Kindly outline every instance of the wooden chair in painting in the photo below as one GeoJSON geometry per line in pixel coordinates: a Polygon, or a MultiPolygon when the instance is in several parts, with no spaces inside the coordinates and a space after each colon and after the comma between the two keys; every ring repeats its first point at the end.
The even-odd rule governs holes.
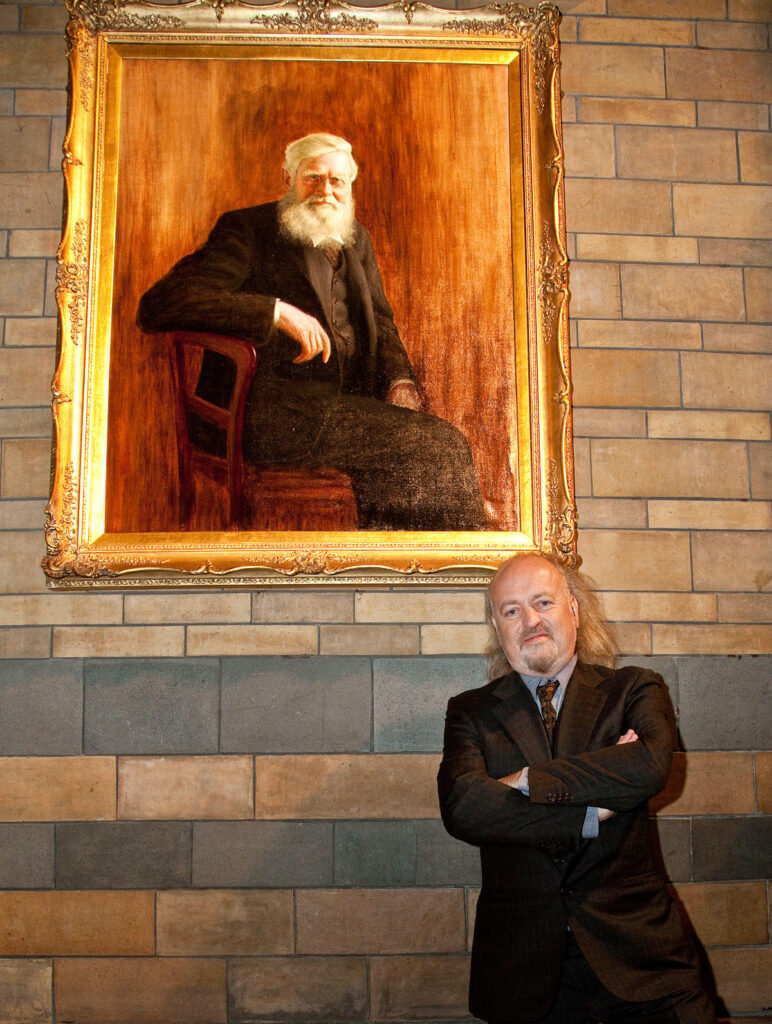
{"type": "Polygon", "coordinates": [[[175,386],[178,459],[182,526],[187,529],[218,529],[247,530],[356,530],[357,514],[350,478],[344,473],[332,468],[310,470],[293,467],[254,467],[244,461],[242,437],[246,401],[257,369],[257,347],[245,340],[211,333],[179,331],[168,335],[175,386]],[[229,378],[226,396],[205,396],[199,387],[202,363],[213,354],[225,362],[229,378]],[[227,510],[218,509],[218,496],[227,500],[227,510]]]}

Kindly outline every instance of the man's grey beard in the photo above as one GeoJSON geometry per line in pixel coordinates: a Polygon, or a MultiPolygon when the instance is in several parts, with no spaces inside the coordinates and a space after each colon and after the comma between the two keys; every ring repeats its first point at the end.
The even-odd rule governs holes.
{"type": "Polygon", "coordinates": [[[313,196],[301,202],[298,198],[295,190],[292,186],[280,200],[278,206],[278,216],[281,232],[289,239],[304,246],[347,245],[353,241],[354,227],[354,203],[352,197],[333,208],[323,207],[314,202],[313,196]]]}

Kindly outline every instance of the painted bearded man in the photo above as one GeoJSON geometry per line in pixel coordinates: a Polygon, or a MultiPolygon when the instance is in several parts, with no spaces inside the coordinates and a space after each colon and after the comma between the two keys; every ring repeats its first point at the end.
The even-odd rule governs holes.
{"type": "MultiPolygon", "coordinates": [[[[385,296],[369,233],[355,218],[352,187],[358,171],[348,141],[330,134],[311,134],[287,145],[282,173],[287,191],[281,200],[221,215],[203,247],[182,259],[141,298],[137,322],[144,331],[184,330],[213,332],[244,338],[258,348],[258,371],[246,407],[243,442],[245,459],[259,466],[288,465],[306,468],[336,467],[350,475],[361,529],[472,530],[487,526],[471,450],[463,434],[448,422],[424,411],[423,398],[385,296]]],[[[228,373],[222,357],[207,352],[197,390],[201,396],[222,405],[228,398],[228,373]]]]}

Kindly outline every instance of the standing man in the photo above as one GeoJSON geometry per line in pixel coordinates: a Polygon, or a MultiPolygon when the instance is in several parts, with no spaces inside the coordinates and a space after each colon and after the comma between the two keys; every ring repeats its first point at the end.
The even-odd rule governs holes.
{"type": "MultiPolygon", "coordinates": [[[[145,331],[191,330],[220,333],[250,340],[258,349],[258,370],[246,407],[243,441],[245,458],[256,464],[341,469],[351,476],[361,528],[421,530],[473,530],[486,528],[486,519],[471,451],[464,435],[447,421],[423,411],[423,399],[384,292],[369,233],[355,218],[352,186],[358,171],[348,141],[333,135],[317,132],[287,145],[282,173],[286,192],[280,201],[223,214],[200,250],[183,258],[141,298],[137,323],[145,331]]],[[[219,405],[227,398],[228,371],[221,358],[210,352],[202,367],[197,393],[219,405]]]]}
{"type": "Polygon", "coordinates": [[[470,990],[470,1012],[493,1024],[713,1024],[715,1018],[700,982],[698,961],[653,856],[646,802],[666,785],[676,738],[675,722],[662,678],[650,671],[633,667],[613,669],[614,645],[598,604],[581,575],[546,556],[525,554],[504,563],[489,587],[489,616],[510,671],[483,687],[450,699],[438,789],[445,828],[455,837],[480,846],[483,880],[476,914],[470,990]]]}

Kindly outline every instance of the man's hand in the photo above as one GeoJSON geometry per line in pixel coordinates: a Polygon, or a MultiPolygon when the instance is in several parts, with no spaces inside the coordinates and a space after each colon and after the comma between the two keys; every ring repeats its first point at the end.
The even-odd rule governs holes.
{"type": "Polygon", "coordinates": [[[277,300],[277,318],[276,325],[298,342],[301,348],[301,352],[292,362],[301,363],[312,359],[321,353],[323,362],[327,363],[331,354],[331,345],[330,338],[317,319],[290,304],[277,300]]]}
{"type": "MultiPolygon", "coordinates": [[[[638,737],[634,730],[628,728],[627,732],[620,737],[616,745],[625,744],[637,741],[638,737]]],[[[605,808],[598,808],[598,820],[601,822],[605,821],[614,816],[615,812],[605,808]]]]}
{"type": "Polygon", "coordinates": [[[387,403],[407,408],[416,411],[422,411],[423,405],[418,389],[412,382],[404,381],[391,386],[387,394],[386,399],[387,403]]]}

